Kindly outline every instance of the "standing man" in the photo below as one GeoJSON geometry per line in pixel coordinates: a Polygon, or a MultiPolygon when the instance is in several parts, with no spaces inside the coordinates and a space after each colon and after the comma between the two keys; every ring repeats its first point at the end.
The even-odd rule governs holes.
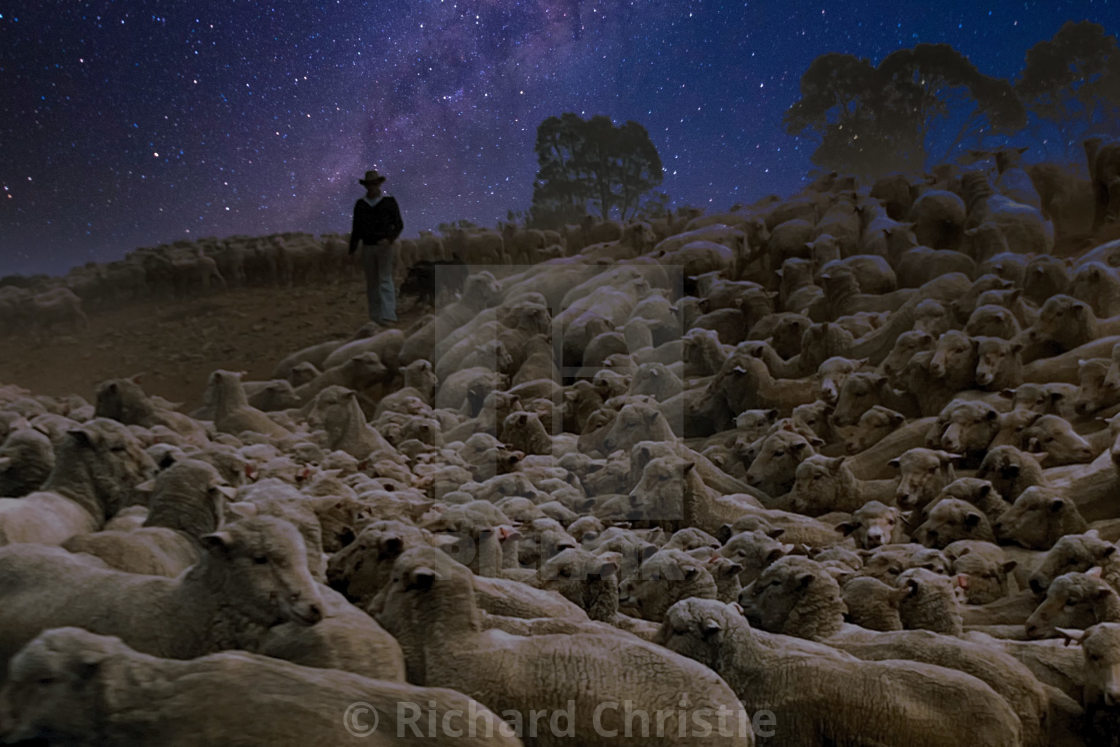
{"type": "Polygon", "coordinates": [[[361,242],[362,250],[361,258],[365,277],[369,316],[371,321],[381,324],[396,322],[396,292],[394,278],[395,250],[394,243],[404,228],[397,201],[392,196],[382,193],[381,185],[387,179],[375,170],[369,170],[359,182],[366,187],[366,195],[358,200],[354,206],[352,230],[350,235],[349,254],[353,255],[361,242]]]}

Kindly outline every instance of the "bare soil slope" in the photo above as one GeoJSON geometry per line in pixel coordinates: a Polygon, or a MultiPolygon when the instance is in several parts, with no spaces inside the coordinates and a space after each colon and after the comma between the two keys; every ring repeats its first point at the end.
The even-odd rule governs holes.
{"type": "MultiPolygon", "coordinates": [[[[24,332],[0,338],[0,384],[16,384],[39,394],[58,395],[75,393],[92,402],[97,383],[109,378],[142,374],[144,390],[182,404],[185,412],[200,406],[209,372],[219,368],[246,371],[245,380],[268,379],[277,361],[299,348],[331,339],[349,339],[366,320],[364,283],[357,277],[342,282],[281,288],[243,288],[192,299],[139,303],[112,310],[89,312],[89,329],[55,331],[47,335],[24,332]]],[[[412,299],[402,299],[400,317],[405,325],[420,314],[411,309],[412,299]]]]}

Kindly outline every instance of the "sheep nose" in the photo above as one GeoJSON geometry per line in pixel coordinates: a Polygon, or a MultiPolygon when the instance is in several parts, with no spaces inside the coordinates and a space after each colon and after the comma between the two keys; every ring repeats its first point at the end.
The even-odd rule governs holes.
{"type": "Polygon", "coordinates": [[[309,605],[307,618],[313,623],[320,621],[323,617],[322,608],[317,603],[309,605]]]}
{"type": "Polygon", "coordinates": [[[1029,581],[1029,585],[1032,592],[1036,594],[1043,594],[1046,590],[1042,583],[1039,579],[1035,578],[1031,578],[1029,581]]]}
{"type": "Polygon", "coordinates": [[[1103,698],[1106,706],[1113,707],[1120,703],[1120,688],[1109,688],[1104,691],[1103,698]]]}

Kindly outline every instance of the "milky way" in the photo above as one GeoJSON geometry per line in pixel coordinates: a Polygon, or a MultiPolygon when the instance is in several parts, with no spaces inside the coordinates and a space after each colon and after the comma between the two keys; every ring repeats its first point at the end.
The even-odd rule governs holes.
{"type": "Polygon", "coordinates": [[[75,264],[113,259],[136,247],[210,236],[346,231],[360,173],[373,166],[386,173],[404,214],[406,236],[460,217],[488,225],[528,206],[536,164],[532,149],[538,123],[566,111],[637,121],[647,128],[665,166],[663,190],[677,203],[715,208],[797,190],[810,167],[806,146],[781,130],[781,115],[797,98],[799,77],[815,57],[834,50],[878,60],[891,51],[921,42],[950,42],[987,75],[1014,78],[1030,45],[1053,36],[1064,21],[1088,18],[1116,34],[1117,4],[1105,2],[732,2],[668,0],[406,0],[402,2],[148,2],[38,0],[0,5],[0,75],[5,83],[0,124],[0,273],[62,272],[75,264]]]}

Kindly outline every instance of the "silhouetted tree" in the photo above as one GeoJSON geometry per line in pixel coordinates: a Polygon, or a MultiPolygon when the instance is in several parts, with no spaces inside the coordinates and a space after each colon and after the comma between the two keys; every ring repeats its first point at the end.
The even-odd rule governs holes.
{"type": "Polygon", "coordinates": [[[638,209],[642,196],[662,182],[662,164],[644,126],[632,121],[616,127],[608,117],[600,115],[584,120],[574,113],[567,113],[545,119],[538,128],[535,148],[539,166],[535,181],[530,215],[535,226],[579,221],[591,206],[606,220],[616,211],[619,218],[628,219],[638,209]]]}
{"type": "Polygon", "coordinates": [[[1028,50],[1024,68],[1015,84],[1016,89],[1026,106],[1036,118],[1057,128],[1064,156],[1080,158],[1081,141],[1096,130],[1106,135],[1115,132],[1120,124],[1120,47],[1115,36],[1106,34],[1103,26],[1088,21],[1070,22],[1064,24],[1052,39],[1039,42],[1028,50]]]}
{"type": "Polygon", "coordinates": [[[1021,128],[1026,124],[1025,111],[1010,83],[983,75],[964,56],[947,44],[922,44],[890,54],[875,68],[868,60],[834,52],[815,59],[801,78],[801,98],[785,113],[784,126],[788,133],[817,140],[812,162],[829,169],[869,178],[897,170],[924,171],[929,161],[947,160],[969,134],[1008,133],[1021,128]],[[938,125],[956,116],[964,122],[950,140],[938,125]],[[949,145],[932,154],[930,149],[947,140],[949,145]]]}

